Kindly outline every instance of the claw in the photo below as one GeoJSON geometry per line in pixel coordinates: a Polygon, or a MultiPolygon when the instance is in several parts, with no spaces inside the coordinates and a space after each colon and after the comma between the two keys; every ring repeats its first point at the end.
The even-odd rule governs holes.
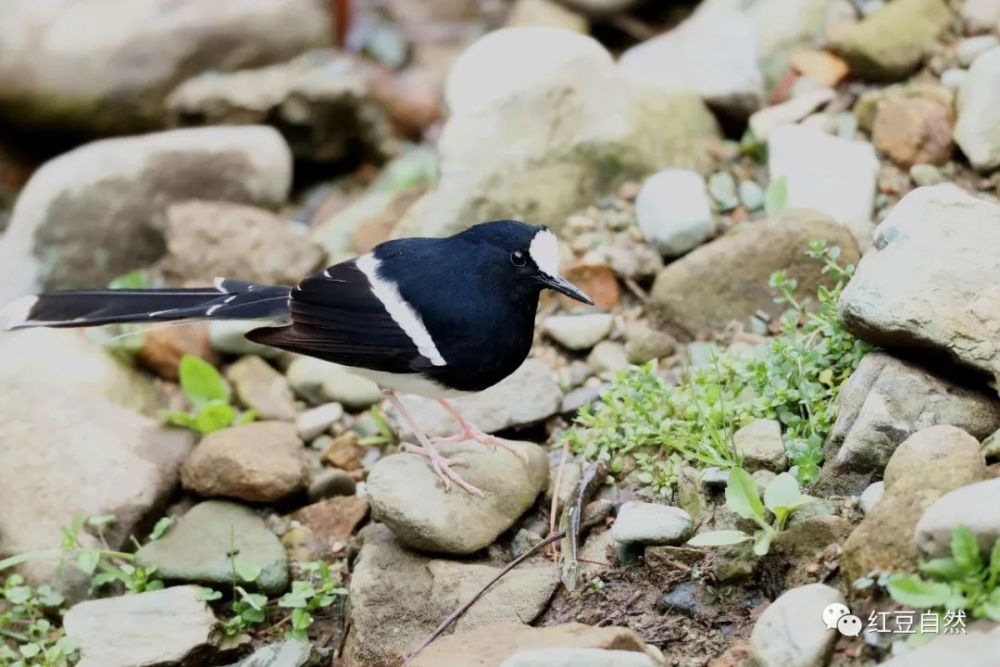
{"type": "Polygon", "coordinates": [[[528,455],[522,450],[515,446],[512,442],[484,432],[470,422],[450,404],[446,401],[440,399],[439,402],[459,424],[462,430],[459,434],[435,439],[440,443],[451,443],[471,440],[489,446],[502,448],[518,456],[525,464],[529,463],[528,455]]]}

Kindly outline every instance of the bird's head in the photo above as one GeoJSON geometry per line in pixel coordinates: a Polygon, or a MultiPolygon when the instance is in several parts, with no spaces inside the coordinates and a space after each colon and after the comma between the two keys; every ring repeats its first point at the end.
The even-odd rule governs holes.
{"type": "Polygon", "coordinates": [[[525,290],[539,291],[544,288],[555,290],[585,304],[594,305],[591,298],[559,273],[559,255],[558,240],[554,233],[546,227],[529,224],[514,220],[501,220],[477,225],[460,234],[471,242],[488,246],[490,250],[490,258],[495,270],[504,274],[525,290]]]}

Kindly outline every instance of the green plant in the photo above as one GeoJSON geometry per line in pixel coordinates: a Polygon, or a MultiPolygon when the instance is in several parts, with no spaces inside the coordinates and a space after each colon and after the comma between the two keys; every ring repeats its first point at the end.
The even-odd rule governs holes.
{"type": "Polygon", "coordinates": [[[307,641],[307,631],[314,621],[312,614],[321,609],[329,607],[339,596],[347,595],[347,590],[332,576],[328,563],[321,561],[299,563],[299,569],[304,578],[292,581],[291,590],[278,600],[278,607],[291,610],[290,616],[291,628],[288,633],[289,638],[307,641]]]}
{"type": "Polygon", "coordinates": [[[0,588],[0,667],[65,667],[74,661],[78,649],[77,642],[64,634],[59,622],[63,614],[64,597],[46,584],[34,588],[25,584],[20,575],[9,575],[0,588]]]}
{"type": "Polygon", "coordinates": [[[781,320],[781,332],[752,354],[738,355],[725,352],[718,354],[711,365],[690,370],[675,387],[657,373],[656,362],[623,371],[597,402],[580,410],[573,427],[565,434],[572,449],[588,458],[605,457],[613,474],[625,469],[625,458],[633,459],[642,482],[665,494],[676,479],[677,466],[683,459],[698,466],[734,467],[741,464],[733,446],[733,433],[754,419],[767,418],[782,422],[784,443],[793,464],[792,472],[803,485],[815,481],[823,455],[822,447],[836,417],[835,402],[841,387],[870,348],[844,329],[837,316],[837,300],[854,267],[838,265],[839,250],[819,241],[810,245],[808,255],[823,263],[823,271],[836,279],[835,287],[818,289],[816,308],[795,297],[796,282],[780,271],[770,278],[778,301],[790,307],[781,320]]]}
{"type": "Polygon", "coordinates": [[[767,215],[772,215],[785,209],[787,204],[787,179],[784,175],[772,181],[771,181],[766,189],[764,207],[767,215]]]}
{"type": "Polygon", "coordinates": [[[378,433],[364,438],[359,441],[362,446],[371,446],[394,445],[398,444],[398,436],[392,427],[382,411],[377,405],[373,405],[370,411],[371,416],[378,433]]]}
{"type": "Polygon", "coordinates": [[[994,544],[987,561],[982,560],[978,539],[967,526],[958,526],[953,532],[951,543],[951,556],[932,559],[921,563],[919,569],[924,576],[917,574],[895,574],[888,579],[887,588],[890,595],[896,602],[914,609],[949,610],[967,610],[973,618],[987,618],[994,621],[1000,621],[1000,538],[994,544]]]}
{"type": "Polygon", "coordinates": [[[231,391],[229,386],[215,367],[201,358],[191,355],[185,355],[180,362],[179,373],[181,388],[194,408],[192,412],[162,410],[160,416],[170,423],[192,429],[204,435],[235,425],[242,425],[252,422],[257,417],[252,410],[240,413],[231,404],[231,391]]]}
{"type": "Polygon", "coordinates": [[[753,540],[755,554],[762,556],[767,554],[774,536],[784,529],[789,518],[799,507],[813,500],[801,493],[798,483],[790,473],[780,473],[766,486],[762,503],[754,478],[741,468],[735,468],[730,471],[725,494],[727,505],[742,518],[753,521],[759,528],[751,535],[740,530],[723,530],[702,532],[688,541],[690,546],[721,546],[737,544],[753,540]],[[772,514],[770,521],[767,510],[772,514]]]}

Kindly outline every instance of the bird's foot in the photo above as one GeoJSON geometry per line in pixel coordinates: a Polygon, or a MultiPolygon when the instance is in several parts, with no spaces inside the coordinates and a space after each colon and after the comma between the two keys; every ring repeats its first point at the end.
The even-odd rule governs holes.
{"type": "Polygon", "coordinates": [[[432,468],[437,476],[441,479],[446,491],[450,489],[452,481],[470,494],[485,497],[483,491],[466,481],[456,472],[452,470],[452,466],[467,465],[464,460],[445,457],[432,443],[428,442],[418,446],[403,442],[402,449],[405,451],[425,456],[429,461],[432,468]]]}
{"type": "Polygon", "coordinates": [[[489,446],[502,448],[518,456],[526,465],[529,461],[527,454],[519,448],[511,441],[486,433],[463,419],[462,422],[462,432],[455,435],[437,439],[437,442],[448,443],[467,441],[471,440],[489,446]]]}

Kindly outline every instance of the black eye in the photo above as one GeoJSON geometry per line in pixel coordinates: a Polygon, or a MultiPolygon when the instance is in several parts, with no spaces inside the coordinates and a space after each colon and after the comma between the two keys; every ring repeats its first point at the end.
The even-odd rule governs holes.
{"type": "Polygon", "coordinates": [[[526,262],[526,258],[525,254],[521,251],[516,251],[511,254],[511,260],[514,265],[519,266],[523,266],[526,262]]]}

